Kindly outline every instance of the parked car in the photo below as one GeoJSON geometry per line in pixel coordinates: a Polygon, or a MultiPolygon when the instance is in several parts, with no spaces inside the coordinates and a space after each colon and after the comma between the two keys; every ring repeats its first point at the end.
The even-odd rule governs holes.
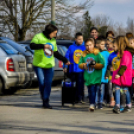
{"type": "Polygon", "coordinates": [[[57,45],[64,46],[68,48],[69,48],[69,46],[73,44],[74,41],[70,40],[55,40],[57,41],[57,45]]]}
{"type": "Polygon", "coordinates": [[[15,49],[4,41],[0,40],[0,58],[1,56],[0,63],[0,93],[5,93],[7,91],[12,90],[12,88],[23,86],[30,82],[30,74],[27,70],[26,65],[26,61],[25,57],[21,54],[15,49]]]}
{"type": "MultiPolygon", "coordinates": [[[[72,40],[56,40],[57,44],[57,45],[66,46],[67,48],[71,45],[72,45],[74,41],[72,40]]],[[[21,41],[17,43],[21,44],[30,45],[31,40],[26,40],[28,41],[21,41]]]]}
{"type": "Polygon", "coordinates": [[[27,86],[26,84],[24,88],[30,87],[32,83],[32,81],[34,78],[34,72],[33,68],[32,63],[33,58],[31,53],[28,51],[27,52],[25,48],[21,46],[17,43],[9,38],[4,37],[0,37],[1,40],[5,41],[14,48],[25,56],[26,59],[27,71],[29,71],[30,75],[30,80],[28,84],[27,82],[27,86]]]}

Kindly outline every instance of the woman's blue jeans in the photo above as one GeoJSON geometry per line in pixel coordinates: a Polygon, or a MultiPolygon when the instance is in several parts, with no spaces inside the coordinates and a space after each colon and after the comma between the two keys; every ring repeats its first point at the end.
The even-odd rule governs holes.
{"type": "Polygon", "coordinates": [[[43,100],[49,99],[51,91],[51,86],[54,72],[53,68],[47,69],[42,68],[38,67],[34,67],[34,69],[36,73],[38,80],[39,85],[39,89],[41,96],[43,100]]]}
{"type": "Polygon", "coordinates": [[[125,92],[126,96],[126,104],[131,104],[131,99],[130,94],[128,90],[128,87],[122,87],[115,85],[115,96],[116,106],[120,107],[120,91],[121,89],[125,92]]]}

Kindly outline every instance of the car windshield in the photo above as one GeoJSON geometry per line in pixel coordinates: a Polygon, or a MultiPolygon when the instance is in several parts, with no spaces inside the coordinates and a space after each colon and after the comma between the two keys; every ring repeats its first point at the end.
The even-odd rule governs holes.
{"type": "Polygon", "coordinates": [[[18,51],[13,48],[13,47],[6,43],[0,43],[0,47],[9,55],[19,54],[18,53],[18,51]]]}
{"type": "Polygon", "coordinates": [[[29,51],[25,51],[27,50],[19,44],[12,40],[8,38],[2,37],[0,37],[1,39],[5,41],[15,49],[20,52],[26,56],[32,56],[30,52],[29,51]]]}

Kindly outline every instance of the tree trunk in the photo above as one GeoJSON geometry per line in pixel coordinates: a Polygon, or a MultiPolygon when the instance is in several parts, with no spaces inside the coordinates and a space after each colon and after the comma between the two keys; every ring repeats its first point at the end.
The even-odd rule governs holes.
{"type": "Polygon", "coordinates": [[[23,41],[25,38],[26,34],[26,30],[24,29],[19,29],[18,36],[19,34],[18,41],[23,41]]]}

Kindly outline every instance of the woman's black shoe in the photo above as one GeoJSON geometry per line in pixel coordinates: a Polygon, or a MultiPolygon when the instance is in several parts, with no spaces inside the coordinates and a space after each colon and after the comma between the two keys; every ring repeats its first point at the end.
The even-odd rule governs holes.
{"type": "Polygon", "coordinates": [[[52,107],[53,106],[49,105],[49,100],[47,99],[45,100],[43,100],[43,108],[48,109],[52,109],[52,107]]]}
{"type": "Polygon", "coordinates": [[[48,109],[52,109],[52,106],[48,104],[46,104],[42,106],[44,107],[42,108],[48,109]]]}

